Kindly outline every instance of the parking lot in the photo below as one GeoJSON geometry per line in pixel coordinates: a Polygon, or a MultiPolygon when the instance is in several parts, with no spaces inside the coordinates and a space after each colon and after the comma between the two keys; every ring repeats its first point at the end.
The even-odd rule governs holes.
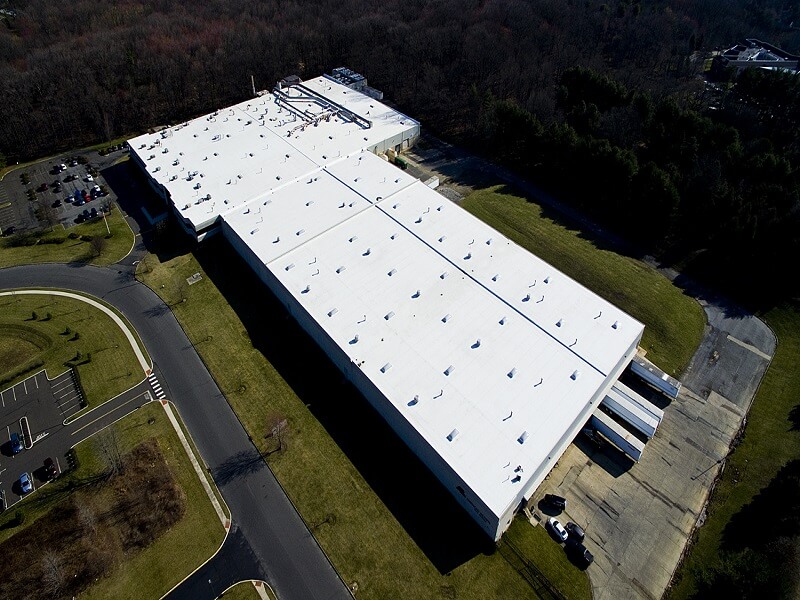
{"type": "Polygon", "coordinates": [[[145,379],[135,386],[95,408],[76,417],[82,408],[80,388],[71,369],[51,379],[47,378],[45,371],[41,371],[19,383],[0,391],[0,509],[6,510],[46,483],[49,479],[44,460],[52,458],[56,476],[68,467],[67,454],[72,447],[155,398],[164,398],[164,393],[156,378],[145,379]],[[20,476],[24,473],[30,474],[32,490],[25,495],[20,488],[20,476]],[[11,439],[14,434],[20,437],[21,446],[15,453],[11,439]]]}
{"type": "Polygon", "coordinates": [[[66,228],[84,220],[101,216],[104,208],[117,199],[102,177],[102,171],[124,156],[126,151],[120,147],[104,156],[95,151],[48,159],[10,171],[0,182],[0,232],[4,235],[45,227],[59,223],[66,228]]]}
{"type": "MultiPolygon", "coordinates": [[[[50,457],[56,462],[57,468],[63,466],[65,447],[59,455],[47,455],[37,447],[37,443],[59,428],[63,427],[63,418],[53,385],[61,393],[76,393],[71,370],[51,381],[47,380],[46,372],[42,371],[25,380],[0,392],[0,427],[6,435],[0,448],[0,492],[3,497],[4,508],[11,506],[20,499],[22,495],[19,485],[19,478],[22,473],[31,473],[34,490],[47,481],[43,460],[50,457]],[[21,437],[23,448],[17,455],[13,452],[10,440],[14,432],[21,437]]],[[[77,409],[81,408],[78,401],[77,409]]]]}

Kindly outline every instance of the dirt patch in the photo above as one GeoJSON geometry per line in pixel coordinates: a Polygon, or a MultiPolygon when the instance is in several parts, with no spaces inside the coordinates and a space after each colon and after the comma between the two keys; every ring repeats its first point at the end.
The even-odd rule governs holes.
{"type": "Polygon", "coordinates": [[[124,469],[117,475],[99,478],[97,482],[74,494],[29,527],[0,545],[0,597],[35,598],[47,595],[53,598],[71,597],[77,595],[98,579],[110,575],[116,565],[148,546],[181,519],[186,509],[185,495],[177,483],[159,448],[156,439],[138,445],[123,457],[124,469]]]}

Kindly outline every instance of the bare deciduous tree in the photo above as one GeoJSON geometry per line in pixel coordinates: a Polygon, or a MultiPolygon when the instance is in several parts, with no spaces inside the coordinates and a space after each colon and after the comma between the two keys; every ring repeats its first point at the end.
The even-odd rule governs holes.
{"type": "Polygon", "coordinates": [[[270,452],[280,452],[285,449],[286,441],[286,436],[288,432],[288,423],[287,419],[281,416],[271,416],[267,421],[267,433],[264,437],[268,439],[271,438],[276,440],[278,446],[270,452]]]}
{"type": "Polygon", "coordinates": [[[50,551],[46,551],[42,558],[42,581],[44,589],[52,596],[56,596],[60,594],[66,581],[66,573],[60,556],[56,552],[50,551]]]}
{"type": "Polygon", "coordinates": [[[119,440],[115,429],[109,428],[99,433],[95,438],[95,443],[101,456],[106,463],[109,475],[113,475],[119,473],[123,470],[123,463],[119,440]]]}
{"type": "Polygon", "coordinates": [[[92,508],[87,504],[84,503],[79,506],[77,518],[79,523],[87,534],[94,535],[97,530],[97,518],[92,508]]]}
{"type": "Polygon", "coordinates": [[[107,241],[105,237],[101,236],[95,236],[91,238],[90,245],[93,256],[98,257],[100,256],[107,246],[107,241]]]}

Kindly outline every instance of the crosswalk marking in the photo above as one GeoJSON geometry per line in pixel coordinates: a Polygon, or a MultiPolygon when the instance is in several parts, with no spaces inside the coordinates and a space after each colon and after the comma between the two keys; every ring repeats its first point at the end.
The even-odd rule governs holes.
{"type": "Polygon", "coordinates": [[[161,386],[154,372],[148,378],[148,379],[157,399],[162,399],[166,397],[166,395],[161,386]]]}

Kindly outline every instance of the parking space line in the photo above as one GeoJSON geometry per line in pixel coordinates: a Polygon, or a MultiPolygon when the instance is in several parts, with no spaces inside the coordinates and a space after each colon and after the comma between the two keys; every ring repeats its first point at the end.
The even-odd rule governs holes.
{"type": "Polygon", "coordinates": [[[34,375],[34,381],[36,385],[36,389],[39,389],[38,380],[38,373],[34,375]]]}
{"type": "Polygon", "coordinates": [[[71,395],[77,393],[77,389],[73,386],[69,386],[71,387],[65,390],[63,394],[57,396],[57,395],[53,394],[54,398],[58,401],[71,395]]]}
{"type": "Polygon", "coordinates": [[[23,385],[26,396],[27,395],[27,391],[26,380],[23,380],[23,385]]]}
{"type": "Polygon", "coordinates": [[[57,403],[57,407],[61,409],[62,408],[77,399],[79,400],[80,396],[76,394],[77,395],[73,395],[68,398],[67,398],[62,402],[57,403]]]}
{"type": "Polygon", "coordinates": [[[14,402],[16,402],[16,400],[15,387],[10,388],[12,389],[12,393],[14,398],[14,402]]]}

